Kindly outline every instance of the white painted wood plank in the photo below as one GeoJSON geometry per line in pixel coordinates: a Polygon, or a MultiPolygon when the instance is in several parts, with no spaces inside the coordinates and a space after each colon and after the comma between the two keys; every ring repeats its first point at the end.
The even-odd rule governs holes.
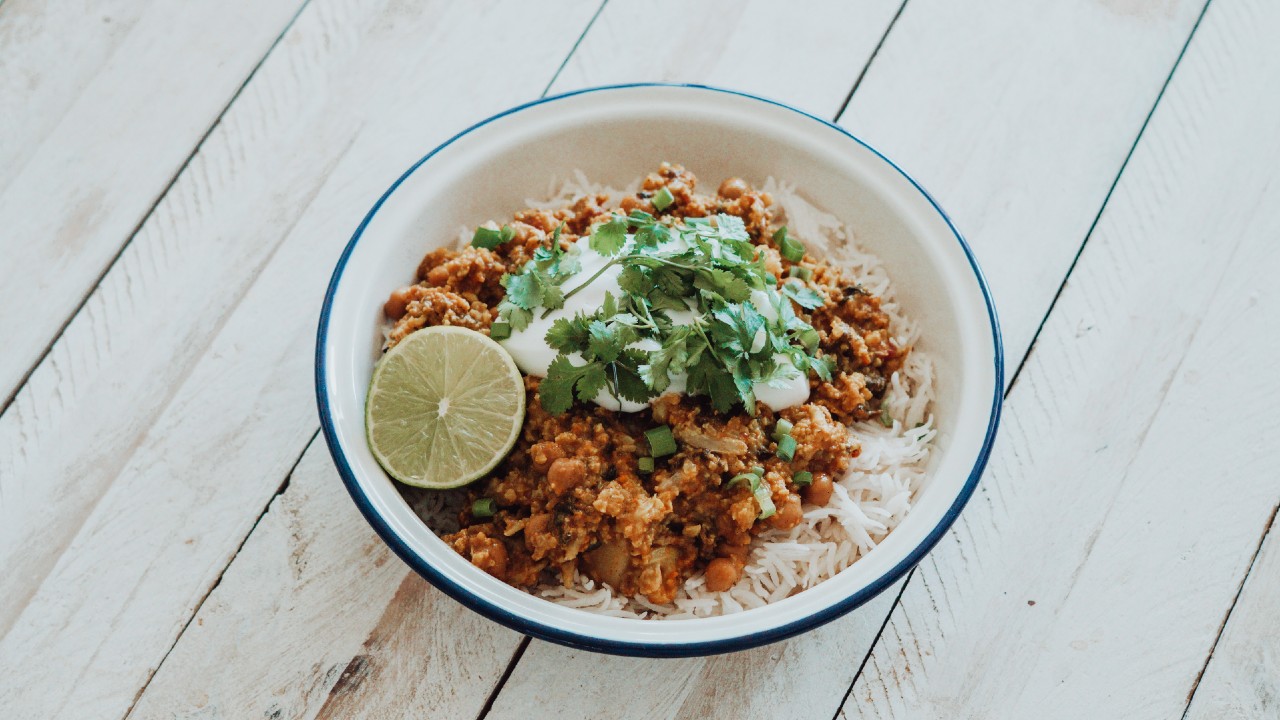
{"type": "Polygon", "coordinates": [[[121,715],[153,671],[314,432],[311,362],[316,313],[331,266],[361,216],[408,161],[469,122],[545,86],[598,6],[593,2],[562,2],[550,8],[512,1],[480,6],[313,0],[235,104],[0,422],[0,563],[5,579],[0,666],[23,668],[0,676],[0,707],[20,707],[35,717],[121,715]]]}
{"type": "Polygon", "coordinates": [[[555,83],[552,93],[597,85],[634,82],[692,82],[748,91],[754,94],[777,99],[828,119],[834,118],[901,4],[901,0],[803,0],[785,4],[763,0],[706,0],[693,4],[679,0],[616,0],[606,7],[555,83]]]}
{"type": "Polygon", "coordinates": [[[1170,0],[1162,2],[1047,0],[1006,0],[976,4],[931,0],[911,0],[839,123],[899,163],[938,199],[973,247],[991,285],[1000,316],[1007,356],[1013,368],[1024,354],[1139,131],[1204,4],[1204,0],[1170,0]]]}
{"type": "Polygon", "coordinates": [[[1277,614],[1280,603],[1280,533],[1276,532],[1274,514],[1267,535],[1200,682],[1185,716],[1186,720],[1247,720],[1280,716],[1280,619],[1277,614]]]}
{"type": "MultiPolygon", "coordinates": [[[[907,171],[935,179],[958,173],[967,182],[989,190],[991,197],[959,184],[933,188],[948,211],[971,220],[982,232],[969,236],[986,258],[1015,254],[1023,259],[1020,268],[999,263],[986,267],[993,282],[1009,286],[1016,300],[1013,337],[1006,336],[1010,367],[1015,367],[1056,290],[1196,18],[1197,8],[1185,5],[1153,20],[1134,23],[1105,9],[1073,3],[1039,3],[1027,10],[1022,1],[976,6],[911,0],[870,69],[841,123],[873,142],[918,149],[903,161],[907,171]],[[1069,219],[1037,232],[1035,254],[1023,252],[1029,240],[1019,224],[1042,213],[1069,219]],[[1019,284],[1018,272],[1054,280],[1032,293],[1019,284]],[[1018,120],[1017,130],[989,137],[991,119],[1018,120]],[[1095,103],[1114,107],[1109,123],[1089,122],[1095,103]],[[1104,97],[1082,97],[1082,87],[1106,83],[1104,97]],[[1027,44],[1027,35],[1060,32],[1050,43],[1027,44]],[[1032,161],[1057,169],[1054,175],[1027,170],[1032,161]],[[1106,47],[1088,58],[1077,58],[1080,47],[1106,47]],[[1081,158],[1076,146],[1095,146],[1097,154],[1081,158]],[[990,155],[967,155],[971,146],[990,155]]],[[[585,655],[535,641],[519,662],[488,716],[494,720],[521,717],[531,705],[562,708],[569,716],[646,717],[705,717],[714,706],[718,715],[744,717],[825,717],[835,713],[883,621],[888,594],[843,620],[782,644],[714,659],[646,666],[644,689],[626,688],[637,671],[634,661],[585,655]]]]}
{"type": "Polygon", "coordinates": [[[1178,717],[1280,494],[1270,438],[1280,429],[1274,406],[1280,398],[1280,379],[1270,369],[1280,348],[1280,296],[1273,279],[1280,270],[1280,138],[1270,131],[1280,122],[1280,98],[1270,91],[1280,70],[1273,40],[1280,28],[1280,5],[1246,0],[1214,0],[1011,395],[1006,424],[988,478],[952,533],[921,566],[844,709],[845,717],[1178,717]]]}
{"type": "Polygon", "coordinates": [[[277,497],[131,713],[132,719],[181,717],[378,718],[403,716],[411,708],[430,708],[434,718],[475,717],[521,641],[518,633],[494,630],[493,624],[439,593],[397,559],[361,517],[343,487],[322,439],[311,444],[284,493],[277,497]]]}
{"type": "Polygon", "coordinates": [[[0,330],[5,347],[0,356],[0,404],[4,403],[102,273],[224,107],[300,7],[303,0],[198,0],[179,2],[6,0],[0,7],[0,213],[0,330]]]}

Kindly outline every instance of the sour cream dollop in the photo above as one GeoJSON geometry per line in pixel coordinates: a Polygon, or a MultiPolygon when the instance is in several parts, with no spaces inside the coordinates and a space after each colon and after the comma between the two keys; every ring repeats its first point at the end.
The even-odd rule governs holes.
{"type": "MultiPolygon", "coordinates": [[[[603,272],[598,278],[566,300],[563,307],[549,312],[539,308],[526,328],[512,331],[500,344],[509,352],[523,373],[544,378],[552,361],[560,354],[546,342],[545,337],[554,322],[562,318],[572,319],[578,313],[593,314],[604,305],[606,291],[617,298],[625,294],[617,282],[623,267],[614,265],[603,272]]],[[[764,383],[753,383],[756,400],[775,411],[805,403],[809,396],[808,377],[804,374],[798,373],[781,387],[774,387],[764,383]]],[[[584,236],[575,243],[580,260],[579,270],[564,281],[563,286],[566,290],[578,287],[607,264],[610,259],[590,249],[589,238],[584,236]]],[[[594,399],[595,403],[610,410],[629,413],[643,410],[651,405],[652,400],[642,403],[615,398],[606,387],[594,399]]],[[[754,291],[750,300],[764,317],[773,321],[778,316],[764,292],[754,291]]],[[[687,385],[687,373],[671,373],[668,393],[683,393],[687,385]]],[[[695,316],[693,311],[666,311],[676,325],[690,324],[695,316]]],[[[654,339],[644,338],[627,346],[644,351],[659,350],[660,346],[654,339]]],[[[574,352],[568,358],[581,365],[584,359],[574,352]]],[[[778,355],[778,362],[791,364],[786,356],[778,355]]]]}

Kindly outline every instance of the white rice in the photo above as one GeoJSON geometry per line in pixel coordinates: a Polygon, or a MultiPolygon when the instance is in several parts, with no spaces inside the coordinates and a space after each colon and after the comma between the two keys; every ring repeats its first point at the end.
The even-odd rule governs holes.
{"type": "MultiPolygon", "coordinates": [[[[707,591],[702,573],[689,578],[672,604],[656,605],[642,597],[626,598],[580,574],[571,588],[549,583],[536,588],[535,595],[565,606],[608,616],[657,619],[687,619],[734,613],[776,601],[829,579],[869,552],[903,520],[924,480],[932,442],[937,434],[930,411],[933,395],[933,362],[926,353],[914,348],[901,369],[892,376],[884,405],[893,427],[876,420],[855,425],[851,431],[863,448],[846,475],[836,482],[831,500],[826,507],[805,506],[804,522],[789,531],[769,530],[756,537],[742,579],[726,592],[707,591]]],[[[902,315],[891,282],[878,257],[858,247],[854,237],[838,218],[817,208],[797,194],[794,185],[769,178],[761,189],[772,195],[779,218],[815,254],[850,270],[864,289],[883,298],[881,308],[889,315],[894,338],[900,347],[913,347],[919,335],[915,325],[902,315]]],[[[579,170],[558,186],[553,180],[546,200],[526,199],[528,207],[556,209],[586,194],[607,193],[610,206],[637,190],[638,182],[620,191],[593,183],[579,170]]],[[[460,493],[427,493],[416,498],[416,510],[436,532],[454,532],[460,493]]],[[[469,241],[471,231],[463,231],[459,244],[469,241]]]]}

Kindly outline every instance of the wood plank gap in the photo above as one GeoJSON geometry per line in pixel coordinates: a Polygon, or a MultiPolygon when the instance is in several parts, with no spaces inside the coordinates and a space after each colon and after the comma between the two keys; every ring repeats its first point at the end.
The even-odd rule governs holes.
{"type": "Polygon", "coordinates": [[[162,656],[160,661],[149,673],[146,680],[138,690],[121,720],[127,720],[131,715],[139,700],[196,617],[207,600],[222,582],[223,577],[260,523],[270,510],[271,506],[288,488],[293,475],[305,455],[319,435],[321,429],[317,428],[292,463],[282,482],[265,505],[230,557],[212,584],[194,606],[182,629],[174,638],[172,643],[162,656]]]}
{"type": "Polygon", "coordinates": [[[915,574],[917,568],[913,567],[908,573],[883,620],[868,648],[853,677],[832,716],[832,720],[838,720],[863,670],[872,657],[874,649],[878,644],[893,614],[893,610],[898,606],[902,596],[915,574]]]}
{"type": "MultiPolygon", "coordinates": [[[[602,0],[601,4],[585,26],[582,32],[574,43],[557,69],[539,96],[540,99],[545,98],[552,87],[577,50],[582,41],[591,29],[598,18],[608,4],[609,0],[602,0]]],[[[484,712],[487,712],[489,706],[487,704],[484,712]]]]}
{"type": "Polygon", "coordinates": [[[1218,647],[1233,612],[1243,593],[1244,588],[1255,566],[1267,539],[1274,527],[1277,514],[1280,514],[1280,502],[1274,508],[1261,534],[1256,547],[1245,572],[1242,576],[1236,592],[1224,615],[1201,669],[1197,674],[1186,698],[1186,705],[1181,716],[1182,720],[1187,719],[1196,693],[1218,647]]]}
{"type": "Polygon", "coordinates": [[[497,699],[528,647],[532,638],[526,635],[521,640],[504,671],[491,691],[475,720],[484,720],[488,715],[497,699]]]}
{"type": "MultiPolygon", "coordinates": [[[[1122,162],[1107,192],[1063,278],[1033,335],[1030,343],[1010,379],[1003,395],[1004,400],[1008,399],[1029,358],[1034,350],[1038,339],[1064,290],[1084,251],[1085,247],[1097,226],[1117,186],[1136,150],[1156,110],[1164,96],[1196,33],[1212,1],[1206,0],[1160,89],[1155,100],[1143,121],[1128,152],[1122,162]]],[[[869,647],[832,719],[837,720],[841,713],[868,662],[879,643],[885,627],[898,608],[902,597],[914,577],[915,568],[909,573],[874,639],[869,647]]],[[[843,113],[862,79],[862,74],[836,117],[843,113]]],[[[1194,686],[1192,692],[1188,697],[1187,708],[1184,712],[1184,720],[1194,691],[1194,686]]],[[[1219,639],[1227,621],[1224,617],[1223,625],[1218,634],[1219,639]]],[[[896,14],[889,27],[890,31],[898,18],[896,14]]],[[[899,8],[899,15],[907,2],[904,0],[903,6],[899,8]]],[[[874,52],[868,64],[875,59],[874,52]]],[[[1237,591],[1236,600],[1240,596],[1237,591]]],[[[1208,658],[1204,666],[1208,666],[1208,658]]],[[[1200,676],[1197,676],[1197,686],[1200,676]]],[[[1253,559],[1256,560],[1257,551],[1253,559]]],[[[876,52],[880,51],[877,45],[876,52]]]]}
{"type": "Polygon", "coordinates": [[[1008,398],[1035,348],[1040,335],[1059,300],[1086,247],[1111,199],[1112,195],[1129,164],[1156,110],[1159,106],[1200,25],[1204,18],[1212,0],[1206,0],[1172,66],[1137,134],[1132,145],[1121,164],[1107,192],[1063,278],[1033,335],[1031,341],[1010,378],[1004,397],[1008,398]]]}
{"type": "Polygon", "coordinates": [[[191,151],[175,170],[169,180],[159,192],[124,241],[88,287],[41,352],[23,374],[0,406],[0,416],[6,412],[26,385],[34,372],[44,361],[72,322],[79,314],[108,274],[119,261],[141,229],[184,172],[213,132],[222,121],[225,115],[295,23],[312,0],[303,0],[297,10],[233,93],[193,147],[191,151]]]}
{"type": "Polygon", "coordinates": [[[840,106],[832,118],[832,122],[836,123],[843,114],[860,86],[868,71],[883,46],[884,42],[892,31],[906,6],[908,0],[903,0],[899,7],[891,19],[880,39],[877,43],[840,106]]]}

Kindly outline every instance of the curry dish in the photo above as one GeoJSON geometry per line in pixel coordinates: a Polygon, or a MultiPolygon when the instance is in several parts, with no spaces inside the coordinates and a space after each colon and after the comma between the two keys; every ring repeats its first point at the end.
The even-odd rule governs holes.
{"type": "Polygon", "coordinates": [[[808,391],[806,400],[777,410],[762,402],[753,407],[718,408],[707,395],[670,392],[653,397],[642,410],[626,412],[579,400],[554,415],[538,395],[542,378],[526,373],[527,413],[520,439],[505,460],[488,476],[470,486],[457,531],[443,536],[448,544],[478,567],[512,586],[529,589],[552,582],[569,588],[581,574],[621,595],[670,604],[688,578],[702,574],[708,591],[726,591],[741,579],[753,538],[771,529],[786,530],[803,523],[806,508],[830,503],[834,487],[862,450],[850,428],[856,423],[881,419],[881,403],[895,373],[910,352],[895,341],[880,297],[864,289],[848,271],[808,255],[788,260],[771,195],[735,177],[724,180],[713,195],[696,192],[696,178],[680,166],[665,164],[642,181],[639,190],[612,203],[606,195],[589,195],[557,209],[524,209],[504,224],[507,240],[492,245],[433,250],[419,264],[416,284],[396,290],[386,302],[385,313],[391,321],[388,348],[424,326],[455,325],[498,336],[510,333],[499,309],[508,293],[503,278],[517,274],[554,242],[562,252],[621,214],[652,217],[652,223],[678,228],[689,220],[727,216],[739,218],[770,281],[816,292],[817,302],[786,301],[797,319],[817,333],[813,356],[826,365],[825,372],[801,374],[808,391]],[[674,445],[661,452],[668,439],[654,428],[667,428],[674,445]]]}

